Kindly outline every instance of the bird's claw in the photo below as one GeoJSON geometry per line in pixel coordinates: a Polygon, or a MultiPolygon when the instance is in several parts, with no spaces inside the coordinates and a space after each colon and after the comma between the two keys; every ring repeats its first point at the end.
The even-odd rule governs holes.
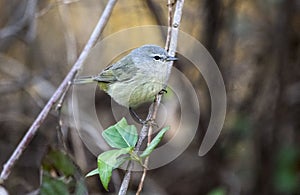
{"type": "Polygon", "coordinates": [[[148,119],[144,120],[139,117],[135,111],[131,108],[129,108],[130,113],[134,120],[138,123],[144,126],[146,125],[149,126],[155,127],[159,127],[157,123],[156,123],[154,119],[148,119]]]}
{"type": "Polygon", "coordinates": [[[159,93],[161,95],[167,93],[167,90],[166,89],[162,89],[159,93]]]}
{"type": "Polygon", "coordinates": [[[159,127],[155,120],[153,119],[148,119],[146,120],[142,120],[141,123],[144,127],[144,125],[155,127],[159,128],[157,127],[159,127]]]}

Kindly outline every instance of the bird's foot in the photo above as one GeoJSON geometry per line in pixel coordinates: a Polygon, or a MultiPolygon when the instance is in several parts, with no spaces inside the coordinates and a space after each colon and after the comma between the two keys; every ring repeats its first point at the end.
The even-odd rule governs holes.
{"type": "Polygon", "coordinates": [[[136,122],[142,125],[145,125],[158,127],[158,124],[152,119],[148,119],[144,120],[139,117],[135,111],[131,108],[129,108],[130,115],[131,115],[136,122]]]}
{"type": "Polygon", "coordinates": [[[167,90],[166,89],[162,89],[159,93],[161,95],[167,93],[167,90]]]}
{"type": "Polygon", "coordinates": [[[142,121],[141,125],[142,124],[144,126],[148,126],[157,127],[158,128],[159,127],[155,120],[153,119],[150,119],[142,121]]]}

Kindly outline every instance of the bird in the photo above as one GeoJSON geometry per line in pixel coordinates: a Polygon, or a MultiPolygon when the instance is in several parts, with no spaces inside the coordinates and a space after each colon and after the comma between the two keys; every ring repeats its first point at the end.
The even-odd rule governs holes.
{"type": "MultiPolygon", "coordinates": [[[[171,56],[169,56],[166,50],[159,46],[155,45],[144,45],[134,49],[128,54],[115,63],[107,67],[97,75],[80,77],[74,80],[74,84],[84,84],[93,82],[97,82],[100,89],[105,92],[120,105],[129,108],[130,111],[136,118],[137,116],[133,109],[144,103],[149,102],[154,100],[155,95],[162,91],[165,91],[165,88],[170,71],[170,61],[174,61],[178,58],[171,56]]],[[[138,121],[142,121],[140,117],[138,121]]]]}

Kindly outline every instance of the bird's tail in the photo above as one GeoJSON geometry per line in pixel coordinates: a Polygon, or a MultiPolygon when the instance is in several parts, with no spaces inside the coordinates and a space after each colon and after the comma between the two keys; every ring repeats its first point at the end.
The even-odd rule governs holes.
{"type": "Polygon", "coordinates": [[[79,77],[73,80],[73,84],[86,84],[91,83],[97,81],[95,80],[96,76],[82,76],[80,77],[79,77]]]}

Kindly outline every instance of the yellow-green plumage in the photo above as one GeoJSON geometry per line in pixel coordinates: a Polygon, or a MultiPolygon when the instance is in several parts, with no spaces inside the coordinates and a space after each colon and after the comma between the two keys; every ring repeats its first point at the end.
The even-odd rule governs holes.
{"type": "Polygon", "coordinates": [[[168,61],[177,59],[176,58],[168,56],[166,51],[161,47],[153,45],[145,45],[134,50],[117,62],[106,68],[97,76],[81,78],[75,80],[75,83],[87,83],[91,81],[97,81],[99,88],[109,94],[117,103],[124,106],[133,108],[145,102],[153,101],[156,94],[162,90],[166,84],[170,67],[168,61]]]}
{"type": "Polygon", "coordinates": [[[108,84],[107,83],[99,82],[98,81],[98,85],[100,89],[106,92],[107,92],[108,88],[108,84]]]}

